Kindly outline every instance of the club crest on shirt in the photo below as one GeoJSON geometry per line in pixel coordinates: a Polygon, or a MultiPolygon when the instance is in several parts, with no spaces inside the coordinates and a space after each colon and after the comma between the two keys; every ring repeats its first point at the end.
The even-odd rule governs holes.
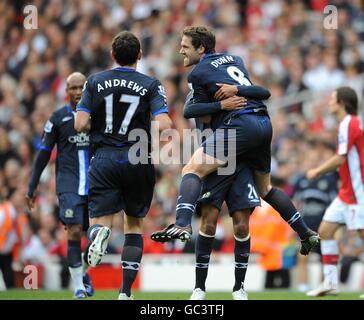
{"type": "Polygon", "coordinates": [[[211,192],[207,192],[203,194],[202,197],[203,198],[209,198],[211,196],[211,192]]]}
{"type": "Polygon", "coordinates": [[[71,209],[66,209],[65,214],[65,218],[73,218],[74,216],[74,211],[71,209]]]}

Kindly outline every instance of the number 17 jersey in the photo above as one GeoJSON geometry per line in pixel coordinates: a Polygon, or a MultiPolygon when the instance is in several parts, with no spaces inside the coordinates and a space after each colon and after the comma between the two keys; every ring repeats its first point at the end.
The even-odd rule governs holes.
{"type": "Polygon", "coordinates": [[[91,117],[91,122],[90,141],[94,148],[109,146],[114,147],[121,148],[130,146],[136,142],[128,139],[129,132],[134,129],[143,129],[148,135],[150,144],[150,137],[151,117],[163,113],[168,113],[168,108],[166,102],[166,97],[164,88],[158,80],[138,72],[134,69],[117,67],[116,68],[97,73],[89,77],[84,86],[82,97],[77,107],[77,111],[84,111],[90,113],[91,117]]]}

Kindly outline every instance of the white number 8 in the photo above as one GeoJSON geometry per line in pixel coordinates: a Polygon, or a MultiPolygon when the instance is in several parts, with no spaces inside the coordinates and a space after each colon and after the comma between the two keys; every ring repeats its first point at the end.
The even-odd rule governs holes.
{"type": "Polygon", "coordinates": [[[235,66],[230,66],[227,68],[227,72],[231,78],[238,82],[241,85],[251,86],[251,82],[246,78],[244,74],[240,69],[235,66]]]}

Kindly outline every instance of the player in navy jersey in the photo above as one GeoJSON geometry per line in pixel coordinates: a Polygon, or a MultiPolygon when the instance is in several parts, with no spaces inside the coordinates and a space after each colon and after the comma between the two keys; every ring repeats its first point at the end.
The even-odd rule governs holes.
{"type": "Polygon", "coordinates": [[[202,183],[201,179],[221,167],[243,161],[247,163],[254,171],[255,181],[261,197],[280,213],[283,219],[297,232],[301,239],[301,254],[307,255],[311,249],[319,243],[319,237],[317,233],[309,229],[287,195],[279,189],[272,187],[270,173],[272,127],[266,106],[261,101],[249,98],[244,109],[229,111],[222,110],[219,100],[242,94],[247,86],[251,85],[247,72],[241,59],[235,56],[215,52],[215,35],[205,27],[186,27],[183,32],[180,53],[184,55],[184,66],[196,65],[187,78],[193,92],[193,102],[198,103],[210,103],[216,107],[210,122],[213,129],[217,129],[214,134],[210,136],[194,154],[187,165],[183,168],[181,185],[176,210],[176,223],[152,234],[152,239],[157,241],[174,239],[187,240],[191,237],[191,219],[200,191],[202,183]]]}
{"type": "Polygon", "coordinates": [[[85,133],[77,133],[74,128],[74,119],[76,106],[80,99],[83,87],[86,79],[84,75],[78,72],[74,72],[67,79],[66,91],[69,97],[69,104],[54,112],[45,125],[44,132],[37,156],[34,162],[33,169],[26,198],[29,211],[34,208],[35,193],[40,177],[50,158],[53,147],[57,144],[56,177],[56,188],[59,201],[60,215],[60,220],[65,224],[67,231],[68,243],[67,256],[69,269],[75,290],[74,295],[75,298],[85,298],[93,295],[93,288],[89,278],[82,265],[81,250],[80,242],[81,242],[82,231],[88,229],[88,202],[87,198],[88,192],[88,177],[87,173],[89,164],[89,136],[85,133]]]}
{"type": "MultiPolygon", "coordinates": [[[[197,215],[201,216],[199,232],[196,242],[195,257],[196,255],[195,278],[195,287],[191,296],[190,300],[204,300],[206,291],[205,284],[208,272],[209,264],[217,223],[219,213],[223,202],[226,202],[233,223],[235,268],[234,272],[235,280],[233,287],[233,300],[248,300],[248,295],[244,286],[250,252],[250,244],[249,223],[250,215],[256,206],[260,206],[260,199],[256,191],[252,174],[251,169],[241,162],[237,164],[236,170],[233,174],[227,175],[218,175],[216,171],[203,178],[203,185],[201,195],[197,202],[195,211],[197,215]]],[[[216,112],[216,107],[214,103],[206,104],[201,103],[197,104],[193,103],[192,94],[188,94],[184,109],[184,114],[185,118],[195,118],[196,122],[196,127],[202,131],[211,124],[204,124],[202,120],[199,116],[216,112]]],[[[234,96],[223,100],[219,103],[222,110],[240,110],[247,101],[242,97],[234,96]]],[[[270,92],[264,88],[257,86],[249,86],[244,93],[244,97],[254,98],[260,100],[264,100],[270,98],[270,92]]]]}
{"type": "Polygon", "coordinates": [[[153,194],[155,181],[154,167],[150,160],[150,131],[152,117],[158,123],[160,131],[171,128],[171,121],[168,115],[168,110],[164,88],[158,80],[136,71],[136,65],[141,56],[140,42],[132,33],[124,31],[116,35],[112,42],[111,56],[119,66],[90,76],[85,85],[81,100],[78,105],[75,127],[78,132],[90,131],[90,139],[95,152],[90,164],[89,177],[89,212],[92,224],[88,231],[89,245],[86,256],[88,265],[94,266],[98,265],[106,251],[108,240],[110,236],[113,214],[125,211],[125,224],[124,228],[125,240],[122,255],[123,281],[119,296],[120,301],[132,299],[131,292],[131,287],[138,272],[143,250],[143,242],[142,233],[143,221],[149,209],[153,194]]]}
{"type": "MultiPolygon", "coordinates": [[[[308,180],[304,174],[300,175],[294,185],[294,199],[301,214],[308,226],[314,231],[318,232],[320,224],[323,218],[325,211],[337,194],[338,180],[339,178],[337,172],[333,172],[323,175],[319,179],[312,181],[308,180]]],[[[308,256],[298,256],[297,265],[298,289],[302,292],[308,291],[309,287],[308,282],[308,256]]],[[[322,155],[319,150],[312,147],[306,153],[302,168],[307,169],[319,165],[322,159],[322,155]]],[[[320,247],[316,246],[313,251],[320,253],[320,247]]]]}

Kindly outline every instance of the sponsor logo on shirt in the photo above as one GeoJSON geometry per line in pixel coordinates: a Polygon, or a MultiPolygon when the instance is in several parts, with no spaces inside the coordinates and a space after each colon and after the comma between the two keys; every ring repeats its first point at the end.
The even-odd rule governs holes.
{"type": "Polygon", "coordinates": [[[72,136],[71,135],[68,139],[69,142],[77,145],[77,147],[89,146],[89,135],[85,133],[79,133],[79,134],[72,136]]]}

